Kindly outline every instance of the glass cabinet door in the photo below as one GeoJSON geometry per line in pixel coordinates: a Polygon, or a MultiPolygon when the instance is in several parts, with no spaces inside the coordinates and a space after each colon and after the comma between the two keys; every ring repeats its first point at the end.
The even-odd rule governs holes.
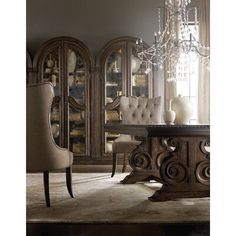
{"type": "Polygon", "coordinates": [[[54,96],[51,113],[51,120],[54,139],[58,145],[64,148],[67,148],[74,152],[75,161],[79,157],[89,157],[91,152],[90,147],[90,104],[90,72],[93,59],[87,47],[80,41],[71,37],[56,37],[45,42],[39,49],[34,58],[34,70],[37,71],[37,82],[51,82],[53,85],[55,98],[54,96]]]}
{"type": "MultiPolygon", "coordinates": [[[[42,69],[41,73],[42,77],[42,81],[46,82],[50,82],[53,84],[54,92],[55,97],[59,95],[59,78],[60,74],[59,63],[59,47],[57,47],[50,51],[46,54],[42,63],[42,69]]],[[[54,100],[51,109],[50,120],[51,118],[52,134],[54,139],[57,144],[60,145],[60,122],[59,101],[57,101],[54,97],[54,100]]]]}
{"type": "Polygon", "coordinates": [[[132,48],[132,53],[130,58],[131,68],[131,96],[142,97],[147,97],[149,96],[148,85],[148,81],[149,77],[147,73],[145,73],[145,68],[141,63],[139,59],[137,58],[136,54],[136,50],[133,46],[132,48]]]}
{"type": "MultiPolygon", "coordinates": [[[[119,104],[119,96],[122,95],[126,96],[145,97],[152,97],[152,90],[153,76],[152,72],[148,73],[145,70],[145,68],[141,63],[137,56],[136,47],[136,38],[130,37],[122,37],[113,40],[109,42],[103,50],[99,58],[101,58],[99,62],[103,69],[100,71],[104,72],[103,77],[104,81],[103,86],[103,96],[104,94],[102,106],[104,109],[102,120],[102,125],[109,123],[121,122],[121,115],[118,108],[119,104]]],[[[120,135],[116,133],[106,132],[103,125],[102,133],[102,141],[103,153],[106,157],[110,153],[112,153],[112,144],[117,137],[120,135]]]]}
{"type": "Polygon", "coordinates": [[[123,69],[122,64],[122,49],[118,49],[118,50],[112,52],[108,57],[106,61],[105,68],[105,104],[113,101],[117,96],[121,95],[123,91],[122,88],[123,69]]]}
{"type": "MultiPolygon", "coordinates": [[[[109,56],[107,57],[105,67],[105,104],[113,102],[114,99],[118,96],[122,95],[124,92],[123,83],[124,85],[124,72],[123,67],[124,69],[124,63],[123,59],[124,57],[123,53],[124,53],[122,49],[121,48],[111,52],[109,56]]],[[[106,132],[105,135],[105,153],[109,153],[112,152],[112,141],[120,135],[115,133],[106,132]]],[[[105,111],[105,123],[114,122],[118,122],[120,119],[119,115],[117,111],[105,111]]]]}
{"type": "Polygon", "coordinates": [[[85,63],[80,54],[76,51],[68,47],[67,54],[67,69],[68,87],[69,109],[69,148],[73,152],[75,156],[81,155],[85,155],[86,153],[88,141],[87,134],[87,128],[88,126],[86,116],[87,118],[87,100],[86,102],[87,96],[87,89],[86,76],[85,63]]]}
{"type": "Polygon", "coordinates": [[[83,110],[73,109],[71,105],[69,111],[70,111],[69,116],[69,127],[70,125],[69,132],[69,138],[70,136],[69,145],[69,149],[73,152],[75,156],[81,155],[85,155],[86,153],[86,147],[87,141],[86,136],[85,115],[85,111],[83,110]]]}
{"type": "Polygon", "coordinates": [[[60,75],[59,64],[59,48],[57,48],[52,51],[49,52],[44,59],[43,64],[42,71],[41,73],[43,78],[42,78],[44,82],[50,82],[53,84],[54,88],[55,96],[58,96],[59,94],[59,79],[60,75]]]}

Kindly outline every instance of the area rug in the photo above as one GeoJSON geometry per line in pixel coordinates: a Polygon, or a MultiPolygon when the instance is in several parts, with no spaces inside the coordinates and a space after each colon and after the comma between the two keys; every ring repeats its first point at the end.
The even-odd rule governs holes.
{"type": "Polygon", "coordinates": [[[50,188],[51,208],[46,208],[43,187],[43,179],[42,174],[27,174],[27,223],[205,223],[209,222],[210,209],[209,206],[209,198],[193,198],[179,199],[175,201],[157,202],[152,202],[147,199],[151,195],[162,186],[158,183],[139,183],[127,185],[119,183],[128,173],[116,174],[112,179],[109,173],[73,173],[73,190],[75,198],[70,198],[66,188],[65,177],[65,173],[52,173],[50,176],[50,188]]]}

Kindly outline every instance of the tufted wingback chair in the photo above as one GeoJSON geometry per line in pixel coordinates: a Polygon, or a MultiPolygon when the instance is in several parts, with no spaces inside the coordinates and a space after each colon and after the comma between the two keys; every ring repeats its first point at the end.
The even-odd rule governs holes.
{"type": "Polygon", "coordinates": [[[27,143],[26,152],[26,156],[27,172],[43,172],[44,178],[44,188],[46,203],[47,207],[50,207],[49,184],[49,171],[66,168],[66,178],[67,188],[69,193],[71,197],[73,197],[72,188],[71,172],[72,172],[71,168],[73,161],[73,153],[66,149],[61,147],[57,146],[53,139],[50,121],[50,112],[54,94],[53,87],[51,83],[42,83],[36,84],[28,85],[26,91],[26,114],[26,145],[27,143]]]}
{"type": "MultiPolygon", "coordinates": [[[[122,124],[156,124],[161,123],[161,97],[150,98],[134,97],[129,97],[121,96],[120,101],[120,108],[122,119],[122,124]]],[[[124,172],[126,168],[127,158],[127,154],[133,151],[136,147],[136,146],[140,144],[140,141],[137,141],[129,135],[125,135],[121,134],[112,144],[113,160],[112,172],[111,177],[113,177],[115,173],[116,169],[117,161],[117,153],[124,153],[123,167],[122,172],[124,172]]]]}

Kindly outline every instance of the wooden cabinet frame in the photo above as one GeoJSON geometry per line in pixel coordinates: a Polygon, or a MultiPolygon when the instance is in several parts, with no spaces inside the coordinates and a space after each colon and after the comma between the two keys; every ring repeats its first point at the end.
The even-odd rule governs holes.
{"type": "MultiPolygon", "coordinates": [[[[64,135],[60,135],[60,145],[63,147],[69,148],[69,123],[67,107],[69,103],[74,109],[84,109],[73,100],[73,98],[66,95],[68,90],[67,79],[62,79],[63,78],[67,78],[67,60],[66,53],[68,46],[79,53],[85,62],[86,68],[86,76],[87,80],[86,87],[86,104],[84,104],[87,110],[86,123],[87,136],[86,137],[87,146],[86,155],[75,157],[74,164],[111,164],[111,155],[104,153],[104,139],[105,101],[105,66],[106,60],[112,51],[122,48],[124,50],[122,68],[123,74],[122,83],[122,93],[127,96],[131,95],[131,78],[130,80],[131,68],[130,59],[132,46],[134,48],[137,38],[125,36],[110,41],[101,49],[96,58],[96,60],[94,60],[88,48],[80,41],[74,38],[68,37],[57,37],[49,40],[42,44],[35,56],[29,71],[27,68],[28,82],[32,83],[42,82],[42,64],[49,52],[57,47],[60,60],[60,77],[63,82],[61,83],[60,92],[64,96],[58,97],[56,96],[54,100],[54,104],[60,104],[60,116],[61,118],[60,133],[64,135]]],[[[154,93],[153,82],[154,74],[152,70],[148,78],[148,88],[149,86],[148,96],[152,97],[154,93]]],[[[144,47],[148,47],[148,45],[144,43],[144,47]]]]}
{"type": "Polygon", "coordinates": [[[76,39],[69,37],[58,37],[50,40],[44,43],[39,49],[34,58],[33,63],[33,67],[35,71],[36,82],[43,82],[43,64],[48,54],[56,49],[58,54],[59,81],[59,98],[55,95],[54,104],[59,104],[59,113],[60,121],[59,119],[60,129],[59,144],[61,147],[70,148],[69,111],[69,106],[75,110],[81,110],[86,109],[85,116],[86,147],[84,154],[80,156],[75,156],[75,160],[81,157],[91,157],[90,150],[90,124],[91,120],[90,107],[90,97],[91,68],[94,63],[93,59],[87,47],[80,41],[76,39]],[[67,53],[69,48],[73,50],[79,54],[83,60],[84,64],[85,84],[85,104],[83,105],[78,104],[73,97],[69,96],[68,84],[68,80],[67,53]]]}

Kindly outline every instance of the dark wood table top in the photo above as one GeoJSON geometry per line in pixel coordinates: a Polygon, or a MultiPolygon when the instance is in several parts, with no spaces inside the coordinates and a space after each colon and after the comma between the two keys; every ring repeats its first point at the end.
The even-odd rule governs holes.
{"type": "Polygon", "coordinates": [[[173,136],[171,137],[180,136],[210,136],[210,125],[206,124],[188,125],[178,125],[154,124],[150,124],[140,125],[132,124],[108,123],[110,124],[105,124],[105,131],[108,132],[115,132],[123,134],[128,134],[137,136],[150,137],[166,137],[173,136]]]}

